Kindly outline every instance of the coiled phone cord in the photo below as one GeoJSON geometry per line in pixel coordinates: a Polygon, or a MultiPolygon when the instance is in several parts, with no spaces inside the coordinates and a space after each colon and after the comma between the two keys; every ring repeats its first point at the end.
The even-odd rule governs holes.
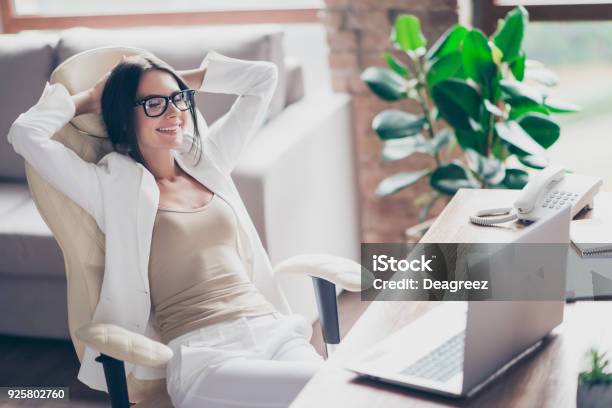
{"type": "Polygon", "coordinates": [[[474,215],[470,216],[470,221],[474,224],[485,226],[490,226],[514,220],[518,218],[517,209],[515,208],[506,207],[504,208],[499,208],[483,210],[477,211],[474,215]]]}

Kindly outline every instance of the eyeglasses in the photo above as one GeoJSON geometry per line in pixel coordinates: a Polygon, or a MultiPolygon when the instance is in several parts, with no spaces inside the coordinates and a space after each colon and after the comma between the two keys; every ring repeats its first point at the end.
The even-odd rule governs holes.
{"type": "Polygon", "coordinates": [[[173,93],[169,96],[151,95],[139,100],[134,103],[134,107],[142,105],[146,116],[151,117],[159,117],[166,111],[169,103],[171,101],[175,107],[181,111],[189,110],[194,105],[193,96],[196,90],[187,89],[179,91],[173,93]]]}

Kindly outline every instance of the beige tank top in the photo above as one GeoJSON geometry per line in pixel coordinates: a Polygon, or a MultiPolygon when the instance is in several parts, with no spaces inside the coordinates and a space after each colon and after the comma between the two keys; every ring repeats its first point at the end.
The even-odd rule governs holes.
{"type": "Polygon", "coordinates": [[[156,320],[162,340],[166,344],[172,339],[196,329],[220,322],[246,316],[255,316],[275,312],[275,308],[263,296],[247,276],[246,268],[239,255],[237,248],[237,222],[231,207],[216,194],[204,207],[191,210],[158,209],[153,231],[149,267],[149,277],[152,301],[156,320]]]}

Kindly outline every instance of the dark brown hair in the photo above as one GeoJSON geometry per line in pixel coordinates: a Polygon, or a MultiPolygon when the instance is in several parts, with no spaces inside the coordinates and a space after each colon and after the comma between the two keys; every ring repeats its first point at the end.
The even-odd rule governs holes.
{"type": "MultiPolygon", "coordinates": [[[[101,108],[103,120],[109,137],[115,150],[129,156],[146,167],[146,162],[138,145],[134,114],[134,105],[140,81],[144,73],[150,70],[158,70],[166,72],[173,76],[181,90],[189,88],[172,67],[151,54],[142,54],[129,57],[117,65],[112,71],[105,85],[101,99],[101,108]]],[[[195,101],[191,102],[190,115],[193,122],[194,134],[191,142],[190,153],[195,147],[198,163],[201,157],[201,141],[196,114],[195,101]]]]}

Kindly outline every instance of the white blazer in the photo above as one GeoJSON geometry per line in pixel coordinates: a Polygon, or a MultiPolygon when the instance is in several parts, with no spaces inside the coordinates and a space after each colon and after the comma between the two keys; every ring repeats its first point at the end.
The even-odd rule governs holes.
{"type": "MultiPolygon", "coordinates": [[[[115,152],[105,155],[97,164],[84,162],[73,150],[50,138],[74,117],[75,106],[66,88],[62,84],[47,85],[38,103],[16,119],[9,132],[8,139],[16,151],[48,181],[93,216],[105,236],[106,247],[104,275],[99,299],[92,321],[111,323],[159,341],[160,337],[153,324],[148,277],[149,254],[154,221],[159,201],[159,190],[153,176],[145,167],[128,156],[115,152]]],[[[272,267],[254,226],[231,178],[230,174],[249,139],[262,124],[277,82],[277,67],[272,63],[260,61],[255,62],[229,58],[212,51],[207,54],[201,66],[208,63],[208,69],[200,91],[238,95],[236,101],[227,113],[208,128],[203,119],[199,119],[203,151],[200,163],[195,165],[186,151],[172,150],[176,161],[183,170],[229,203],[237,217],[240,230],[239,251],[251,279],[266,298],[282,313],[290,313],[289,307],[272,274],[272,267]]],[[[79,380],[96,390],[107,391],[102,364],[93,360],[100,353],[86,346],[78,377],[79,380]]],[[[126,363],[125,372],[141,379],[165,378],[165,369],[154,369],[126,363]]]]}

